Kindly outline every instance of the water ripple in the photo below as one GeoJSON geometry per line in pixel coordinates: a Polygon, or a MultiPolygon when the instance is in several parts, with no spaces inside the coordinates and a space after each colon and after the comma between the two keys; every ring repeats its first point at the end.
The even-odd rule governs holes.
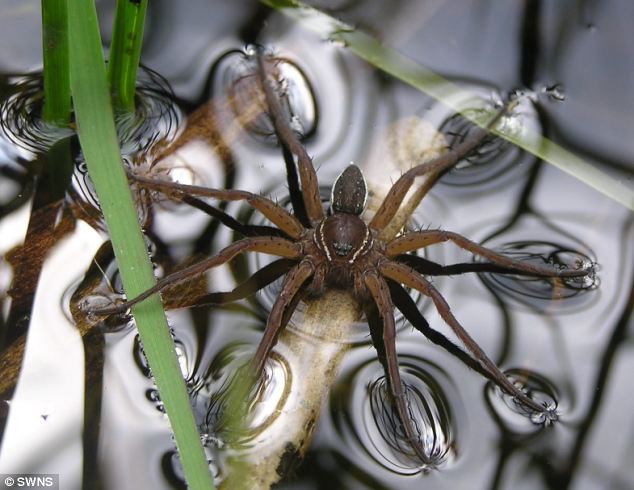
{"type": "MultiPolygon", "coordinates": [[[[218,103],[219,97],[225,98],[235,117],[242,122],[249,134],[266,143],[276,145],[275,131],[270,117],[266,113],[258,76],[258,49],[249,45],[245,50],[231,50],[220,57],[212,69],[211,78],[211,94],[218,103]]],[[[318,121],[318,109],[313,89],[304,71],[292,60],[267,52],[266,57],[270,56],[277,71],[279,84],[277,88],[283,93],[283,107],[294,131],[306,138],[315,131],[318,121]]]]}
{"type": "MultiPolygon", "coordinates": [[[[337,444],[354,445],[354,449],[367,455],[373,462],[390,471],[403,475],[412,475],[432,469],[422,465],[408,442],[396,413],[389,401],[387,382],[380,364],[375,360],[370,360],[356,366],[335,390],[330,400],[331,412],[340,440],[337,444]]],[[[455,457],[457,429],[452,407],[446,389],[453,389],[453,384],[444,371],[430,362],[414,356],[399,356],[402,378],[408,403],[408,408],[426,454],[437,463],[434,467],[444,464],[455,457]]]]}
{"type": "MultiPolygon", "coordinates": [[[[553,301],[565,301],[567,309],[574,306],[576,310],[583,306],[587,307],[592,298],[586,294],[598,287],[599,279],[596,274],[595,265],[595,260],[582,252],[554,242],[522,240],[496,245],[495,250],[506,256],[518,261],[542,265],[546,264],[560,270],[578,269],[589,271],[588,275],[558,279],[524,276],[512,274],[483,273],[479,276],[493,291],[528,306],[541,310],[547,307],[553,301]]],[[[556,311],[563,311],[560,307],[556,311]]]]}
{"type": "Polygon", "coordinates": [[[521,389],[532,399],[549,409],[548,413],[535,411],[521,404],[518,400],[502,391],[497,385],[489,382],[486,389],[486,399],[495,420],[504,430],[518,436],[524,436],[536,434],[555,421],[558,416],[559,397],[556,387],[549,379],[538,373],[524,369],[509,369],[505,373],[514,385],[521,389]]]}
{"type": "MultiPolygon", "coordinates": [[[[492,138],[475,151],[456,165],[451,171],[446,173],[439,182],[441,186],[457,187],[462,195],[466,190],[482,192],[484,188],[492,192],[505,188],[500,184],[512,177],[517,180],[519,173],[524,173],[529,167],[528,163],[533,161],[534,157],[501,138],[492,138]]],[[[509,115],[503,117],[499,124],[508,132],[515,134],[523,134],[527,128],[531,130],[528,134],[540,134],[541,128],[535,106],[528,97],[518,97],[516,105],[509,115]]],[[[460,114],[446,114],[447,109],[438,104],[430,113],[430,118],[444,120],[439,130],[444,133],[450,148],[457,146],[475,130],[476,126],[460,114]]],[[[470,86],[469,89],[480,96],[480,101],[469,98],[456,101],[457,105],[465,108],[469,115],[482,118],[491,111],[493,104],[498,104],[503,99],[494,89],[483,86],[470,86]],[[485,105],[486,109],[482,109],[483,101],[488,101],[485,105]]]]}
{"type": "Polygon", "coordinates": [[[32,155],[44,153],[58,141],[73,134],[73,130],[69,128],[61,128],[53,124],[47,123],[41,118],[43,98],[43,79],[41,74],[34,74],[22,78],[11,86],[11,95],[2,101],[0,108],[0,127],[8,139],[16,146],[32,155]]]}

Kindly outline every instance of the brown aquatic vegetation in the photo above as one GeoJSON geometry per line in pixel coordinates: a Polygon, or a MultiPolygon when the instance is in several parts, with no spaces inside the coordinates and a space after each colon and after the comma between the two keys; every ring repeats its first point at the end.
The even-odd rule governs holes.
{"type": "MultiPolygon", "coordinates": [[[[289,123],[283,84],[274,58],[259,54],[256,80],[276,134],[287,158],[287,168],[295,170],[295,156],[301,185],[301,199],[293,200],[294,214],[267,198],[246,191],[214,189],[171,182],[129,173],[129,179],[141,188],[157,191],[173,199],[188,202],[194,196],[226,201],[244,201],[268,219],[276,227],[261,227],[212,256],[161,279],[156,286],[131,300],[112,307],[93,309],[91,314],[106,315],[120,313],[149,296],[225,263],[244,252],[259,252],[280,257],[286,273],[281,290],[270,311],[262,339],[251,363],[254,376],[260,378],[277,339],[299,302],[308,297],[320,295],[328,288],[349,290],[364,309],[369,320],[372,340],[385,371],[391,397],[408,441],[424,465],[435,466],[444,455],[425,452],[408,408],[407,394],[401,381],[396,350],[393,287],[400,285],[416,290],[430,298],[440,315],[460,340],[484,373],[502,389],[530,411],[544,413],[546,421],[557,418],[555,407],[540,405],[512,383],[477,344],[454,316],[442,295],[423,275],[451,274],[451,266],[439,266],[423,271],[409,253],[435,244],[450,242],[484,260],[473,264],[472,270],[550,278],[570,278],[587,276],[591,268],[563,268],[511,259],[455,233],[442,230],[408,231],[394,238],[386,231],[401,219],[397,214],[416,177],[423,176],[436,178],[477,149],[490,137],[489,132],[510,108],[505,106],[491,120],[486,129],[477,129],[455,148],[435,159],[413,167],[396,181],[368,224],[361,219],[367,196],[365,180],[359,168],[350,164],[333,184],[330,214],[324,211],[312,161],[289,123]]],[[[254,288],[249,280],[228,293],[211,293],[198,300],[204,304],[230,302],[251,294],[269,280],[254,288]]],[[[225,217],[222,222],[230,226],[238,225],[225,217]]]]}

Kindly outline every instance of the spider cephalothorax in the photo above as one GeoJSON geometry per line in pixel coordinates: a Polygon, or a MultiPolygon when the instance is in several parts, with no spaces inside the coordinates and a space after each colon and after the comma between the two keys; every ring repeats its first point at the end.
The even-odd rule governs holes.
{"type": "Polygon", "coordinates": [[[361,301],[367,299],[364,294],[361,277],[368,263],[368,256],[374,252],[375,236],[360,216],[364,209],[367,198],[367,188],[361,171],[356,165],[350,165],[340,175],[333,186],[331,201],[331,214],[320,221],[308,234],[316,249],[315,251],[309,242],[304,244],[308,257],[312,255],[316,272],[310,290],[318,295],[324,287],[353,288],[356,298],[361,301]]]}
{"type": "MultiPolygon", "coordinates": [[[[297,168],[301,185],[301,198],[293,200],[294,214],[265,197],[239,190],[225,190],[183,185],[130,174],[130,178],[142,187],[155,190],[190,203],[193,195],[227,201],[244,201],[268,219],[276,228],[247,228],[218,210],[212,212],[225,224],[244,234],[246,238],[234,242],[215,255],[160,280],[154,288],[119,306],[93,311],[99,314],[110,314],[123,311],[152,294],[183,280],[227,262],[238,254],[251,251],[274,255],[283,258],[287,267],[276,276],[254,286],[248,280],[229,293],[210,293],[206,298],[205,304],[231,301],[244,297],[285,274],[281,290],[271,309],[262,339],[252,360],[253,374],[259,378],[280,333],[300,300],[308,295],[318,295],[326,288],[350,288],[364,309],[370,323],[371,337],[385,371],[392,399],[406,436],[419,458],[426,464],[434,465],[439,455],[426,453],[408,409],[396,354],[394,309],[395,305],[405,313],[406,306],[402,302],[403,286],[429,297],[440,315],[471,354],[470,362],[527,408],[554,418],[556,414],[553,407],[542,406],[512,384],[471,337],[454,316],[444,298],[424,276],[451,272],[452,268],[435,264],[431,272],[413,264],[409,253],[431,245],[449,241],[486,261],[473,264],[473,270],[553,278],[587,276],[589,269],[570,269],[513,260],[455,233],[437,230],[403,232],[395,238],[385,238],[380,234],[392,221],[417,176],[437,177],[486,141],[488,129],[477,129],[458,146],[435,160],[414,166],[397,180],[369,222],[364,222],[360,216],[364,210],[367,192],[365,181],[359,168],[350,164],[333,185],[330,214],[326,213],[321,202],[316,174],[310,158],[291,127],[280,102],[284,97],[274,59],[260,56],[258,60],[258,81],[289,169],[289,188],[299,188],[298,181],[291,185],[290,176],[297,168]]],[[[489,128],[506,112],[506,107],[491,119],[489,128]]]]}

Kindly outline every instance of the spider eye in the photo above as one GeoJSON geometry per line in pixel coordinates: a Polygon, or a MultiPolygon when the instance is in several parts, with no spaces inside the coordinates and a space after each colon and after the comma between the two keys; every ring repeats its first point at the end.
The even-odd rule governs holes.
{"type": "Polygon", "coordinates": [[[331,200],[331,206],[334,213],[346,213],[359,216],[362,213],[366,203],[367,195],[367,186],[363,174],[357,165],[351,164],[338,176],[333,186],[331,200]]]}

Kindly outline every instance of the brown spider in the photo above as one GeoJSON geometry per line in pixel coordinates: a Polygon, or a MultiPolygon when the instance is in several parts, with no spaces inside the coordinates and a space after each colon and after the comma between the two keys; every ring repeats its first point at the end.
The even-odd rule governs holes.
{"type": "MultiPolygon", "coordinates": [[[[258,80],[276,133],[294,173],[296,166],[291,154],[296,157],[302,194],[301,211],[293,214],[266,197],[239,190],[222,190],[175,183],[130,174],[130,179],[143,188],[155,190],[205,209],[237,230],[238,222],[200,201],[196,204],[191,195],[224,201],[245,201],[277,227],[261,230],[233,243],[211,257],[159,280],[155,287],[120,305],[92,310],[93,314],[105,315],[120,313],[154,293],[227,262],[237,255],[246,252],[259,252],[284,258],[290,263],[280,292],[270,311],[262,339],[252,361],[253,374],[259,379],[278,337],[303,295],[319,295],[327,288],[352,289],[354,296],[365,308],[370,322],[370,311],[378,312],[381,321],[378,327],[371,325],[372,341],[382,362],[395,408],[408,441],[424,464],[435,465],[434,455],[426,454],[414,428],[400,376],[395,343],[394,286],[399,284],[418,291],[431,299],[438,312],[475,359],[480,370],[520,403],[530,410],[545,414],[550,419],[556,418],[555,408],[538,404],[512,383],[489,358],[453,315],[448,304],[438,291],[417,269],[408,253],[435,244],[449,241],[489,262],[475,264],[471,269],[552,278],[580,277],[589,274],[588,269],[563,269],[513,260],[475,243],[458,234],[442,230],[410,231],[387,241],[381,239],[380,234],[392,220],[415,178],[424,174],[438,176],[484,143],[491,129],[508,108],[501,110],[484,129],[478,129],[454,149],[431,161],[411,168],[396,181],[370,222],[366,223],[360,218],[365,206],[367,191],[363,175],[358,167],[350,165],[339,176],[333,186],[330,213],[325,212],[321,201],[316,174],[311,159],[291,128],[281,102],[280,84],[272,61],[260,54],[258,61],[258,80]]],[[[229,293],[214,293],[207,296],[206,303],[219,303],[243,297],[264,286],[260,282],[257,287],[245,286],[246,282],[229,293]]],[[[445,271],[436,273],[452,273],[449,265],[445,271]]]]}

